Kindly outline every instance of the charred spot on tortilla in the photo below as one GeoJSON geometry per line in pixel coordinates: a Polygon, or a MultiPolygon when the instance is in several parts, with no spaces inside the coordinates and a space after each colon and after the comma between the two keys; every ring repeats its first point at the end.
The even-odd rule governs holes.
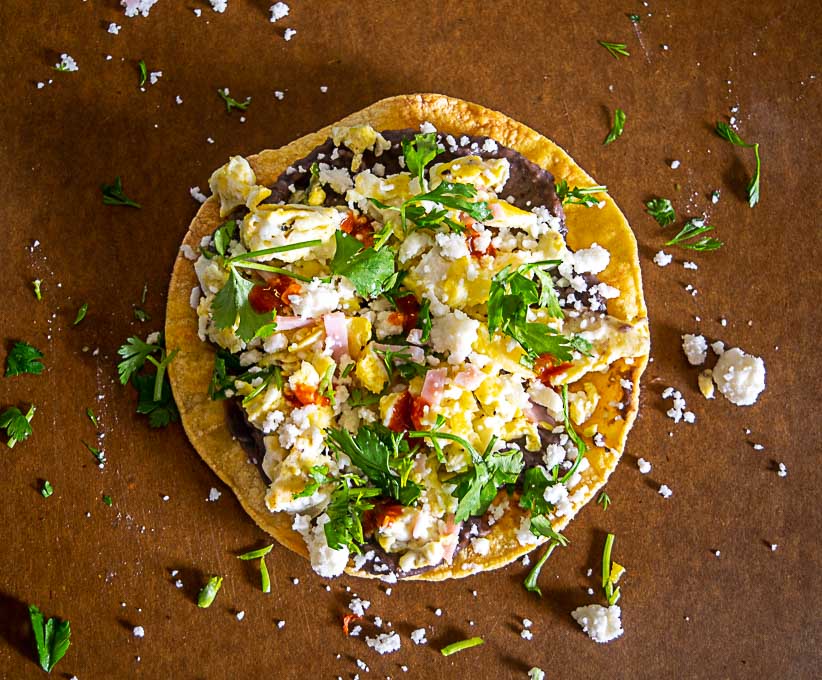
{"type": "Polygon", "coordinates": [[[508,564],[560,531],[603,485],[618,462],[638,407],[639,379],[649,357],[648,329],[635,241],[625,218],[607,194],[594,206],[562,205],[554,183],[583,187],[596,184],[561,149],[537,133],[497,112],[437,94],[392,97],[285,147],[245,159],[236,157],[212,175],[214,198],[203,205],[183,243],[204,253],[195,266],[178,256],[170,291],[166,334],[184,355],[170,375],[186,431],[198,452],[235,493],[254,520],[284,545],[309,557],[317,573],[434,580],[463,576],[508,564]],[[188,303],[195,283],[203,292],[195,311],[188,303]],[[217,381],[223,404],[207,398],[217,381]],[[214,345],[227,360],[215,369],[214,345]]]}

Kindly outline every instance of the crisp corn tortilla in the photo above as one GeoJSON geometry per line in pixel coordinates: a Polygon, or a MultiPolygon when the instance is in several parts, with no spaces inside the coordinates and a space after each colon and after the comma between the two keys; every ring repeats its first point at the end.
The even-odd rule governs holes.
{"type": "MultiPolygon", "coordinates": [[[[291,529],[292,517],[289,513],[271,513],[264,504],[266,485],[239,442],[230,435],[222,402],[210,400],[208,392],[214,361],[214,349],[197,336],[197,312],[189,304],[191,291],[198,283],[192,263],[179,253],[175,262],[168,295],[166,323],[166,347],[180,351],[168,371],[184,429],[197,452],[234,493],[253,520],[281,544],[306,557],[308,553],[302,537],[291,529]]],[[[499,112],[472,103],[436,94],[391,96],[343,119],[332,126],[370,125],[377,130],[416,128],[427,120],[443,134],[488,136],[525,156],[572,186],[591,186],[595,183],[564,150],[537,132],[499,112]]],[[[592,382],[602,396],[592,416],[578,429],[588,445],[589,468],[582,473],[582,482],[590,490],[574,507],[574,513],[594,497],[616,467],[638,409],[640,378],[647,364],[648,354],[613,362],[605,372],[588,374],[579,382],[592,382]],[[595,424],[609,448],[594,447],[589,434],[595,424]],[[633,387],[628,396],[621,380],[629,380],[633,387]],[[622,411],[610,405],[624,403],[622,411]]],[[[602,208],[565,205],[568,247],[577,251],[596,242],[611,253],[610,265],[598,275],[600,280],[620,290],[620,296],[607,301],[608,314],[633,323],[647,318],[636,242],[627,220],[610,196],[605,196],[602,208]]],[[[485,556],[474,553],[469,544],[456,554],[453,562],[407,578],[433,581],[461,577],[503,566],[535,549],[535,544],[521,545],[515,536],[524,513],[512,499],[504,516],[490,528],[490,550],[485,556]]],[[[266,150],[248,158],[260,184],[271,185],[293,161],[305,156],[330,136],[332,124],[276,150],[266,150]]],[[[218,200],[212,197],[202,204],[182,243],[195,248],[221,224],[218,200]]],[[[554,530],[561,531],[573,517],[565,516],[555,521],[554,530]]],[[[377,577],[348,567],[347,573],[363,577],[377,577]]]]}

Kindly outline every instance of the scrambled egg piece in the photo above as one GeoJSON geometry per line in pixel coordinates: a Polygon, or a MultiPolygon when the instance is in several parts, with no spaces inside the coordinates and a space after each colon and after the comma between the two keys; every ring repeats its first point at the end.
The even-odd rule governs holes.
{"type": "Polygon", "coordinates": [[[589,382],[583,383],[583,390],[572,392],[569,391],[568,398],[569,415],[575,424],[580,426],[592,416],[600,400],[600,396],[593,384],[589,382]]]}
{"type": "Polygon", "coordinates": [[[441,182],[446,181],[453,183],[472,184],[478,191],[478,198],[482,200],[490,196],[489,192],[500,193],[510,176],[510,164],[507,159],[497,158],[483,159],[477,155],[464,156],[445,163],[439,163],[432,166],[430,170],[431,188],[436,188],[441,182]]]}
{"type": "Polygon", "coordinates": [[[332,139],[336,147],[343,144],[354,152],[351,167],[352,172],[358,171],[361,165],[364,151],[372,149],[376,156],[380,156],[382,152],[390,148],[390,143],[382,135],[369,125],[332,128],[332,139]]]}
{"type": "Polygon", "coordinates": [[[326,259],[334,253],[334,242],[333,237],[345,214],[336,209],[303,205],[276,205],[266,204],[257,207],[244,218],[241,230],[242,239],[252,251],[289,245],[311,240],[323,241],[321,245],[278,253],[257,258],[262,261],[274,259],[290,263],[308,259],[326,259]]]}
{"type": "Polygon", "coordinates": [[[356,363],[355,374],[362,385],[372,393],[377,393],[381,392],[385,384],[389,379],[388,373],[383,361],[373,350],[373,343],[369,343],[360,358],[356,363]]]}
{"type": "Polygon", "coordinates": [[[241,156],[232,156],[227,164],[214,171],[209,180],[209,186],[213,194],[220,199],[220,217],[225,217],[239,206],[245,204],[251,209],[256,206],[272,193],[269,189],[256,183],[256,175],[247,160],[241,156]]]}

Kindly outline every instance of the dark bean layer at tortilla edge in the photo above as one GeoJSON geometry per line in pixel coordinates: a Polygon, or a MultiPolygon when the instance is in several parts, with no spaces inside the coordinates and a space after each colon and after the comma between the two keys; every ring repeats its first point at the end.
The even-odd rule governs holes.
{"type": "MultiPolygon", "coordinates": [[[[564,212],[556,193],[553,175],[514,150],[498,144],[497,151],[483,151],[483,145],[489,137],[467,136],[468,144],[457,147],[453,152],[445,144],[445,151],[437,156],[435,164],[470,155],[476,155],[485,158],[507,158],[510,166],[510,174],[501,194],[501,198],[510,199],[512,204],[524,210],[544,205],[550,213],[561,220],[560,234],[567,235],[564,212]],[[475,150],[470,149],[473,144],[477,145],[475,150]]],[[[354,152],[344,146],[336,147],[330,138],[310,153],[290,166],[293,171],[284,171],[270,188],[273,192],[263,203],[286,203],[294,190],[306,190],[310,180],[310,168],[313,163],[326,163],[333,168],[350,168],[354,152]],[[331,159],[331,153],[337,148],[337,158],[331,159]]],[[[226,421],[233,436],[241,443],[250,460],[258,469],[264,482],[271,483],[262,466],[265,450],[262,432],[249,423],[238,398],[226,400],[226,421]]],[[[363,553],[374,552],[375,557],[362,565],[361,570],[377,576],[385,576],[391,572],[401,579],[429,571],[441,565],[433,565],[406,571],[399,570],[399,554],[387,553],[372,536],[361,546],[363,553]]],[[[413,137],[415,130],[407,129],[380,133],[392,146],[377,157],[371,150],[364,153],[360,171],[372,169],[376,163],[384,166],[386,176],[404,171],[399,162],[402,153],[401,140],[413,137]]],[[[533,452],[526,450],[523,439],[511,443],[518,444],[524,456],[524,466],[517,483],[520,488],[526,470],[543,463],[542,453],[550,443],[559,443],[559,436],[540,426],[540,451],[533,452]]],[[[472,537],[488,535],[491,529],[487,513],[481,517],[471,517],[462,523],[455,555],[466,546],[472,537]]],[[[345,198],[324,185],[326,193],[325,206],[346,205],[345,198]]],[[[586,293],[575,293],[585,307],[589,307],[594,299],[605,308],[604,298],[586,293]]],[[[584,274],[589,289],[600,281],[595,275],[584,274]]],[[[248,210],[241,208],[229,217],[240,221],[248,210]]],[[[570,287],[558,288],[558,295],[563,298],[573,291],[570,287]]]]}

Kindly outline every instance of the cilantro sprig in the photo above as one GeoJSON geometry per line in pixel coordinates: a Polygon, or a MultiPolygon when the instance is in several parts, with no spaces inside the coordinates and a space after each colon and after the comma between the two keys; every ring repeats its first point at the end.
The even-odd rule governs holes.
{"type": "Polygon", "coordinates": [[[103,197],[103,203],[106,205],[123,206],[127,206],[140,209],[141,205],[124,195],[121,177],[117,176],[112,184],[102,184],[101,189],[103,197]]]}
{"type": "Polygon", "coordinates": [[[615,108],[614,117],[611,129],[603,142],[603,145],[609,145],[623,134],[625,124],[627,117],[624,111],[619,108],[615,108]]]}
{"type": "Polygon", "coordinates": [[[445,149],[437,143],[435,132],[415,134],[413,139],[404,138],[401,143],[406,166],[411,174],[417,177],[422,188],[427,188],[426,179],[424,174],[426,166],[430,164],[445,149]]]}
{"type": "Polygon", "coordinates": [[[326,441],[335,454],[344,453],[383,494],[395,499],[405,506],[413,504],[419,497],[423,489],[419,484],[408,479],[413,463],[413,453],[404,435],[396,433],[379,423],[361,426],[353,437],[349,430],[330,428],[326,431],[326,441]]]}
{"type": "Polygon", "coordinates": [[[42,613],[36,605],[30,604],[28,609],[35,640],[36,650],[40,667],[49,674],[54,667],[65,655],[70,645],[70,621],[51,618],[46,619],[42,613]]]}
{"type": "Polygon", "coordinates": [[[217,89],[217,93],[226,105],[226,109],[229,113],[234,109],[245,111],[247,110],[251,102],[251,96],[247,97],[244,102],[240,102],[230,96],[228,88],[217,89]]]}
{"type": "Polygon", "coordinates": [[[179,419],[179,412],[173,399],[170,386],[166,374],[166,369],[177,354],[177,349],[167,353],[160,336],[157,343],[148,343],[136,336],[132,336],[118,349],[118,353],[123,359],[118,364],[118,372],[121,384],[126,385],[130,380],[139,394],[137,412],[148,416],[150,427],[163,427],[179,419]],[[139,373],[147,361],[156,367],[156,373],[139,373]],[[160,358],[155,358],[155,353],[160,358]]]}
{"type": "Polygon", "coordinates": [[[40,375],[45,368],[42,362],[44,355],[35,347],[23,341],[17,341],[13,346],[6,358],[5,378],[25,374],[40,375]]]}
{"type": "Polygon", "coordinates": [[[31,421],[36,410],[35,406],[31,405],[25,415],[18,407],[8,407],[0,416],[0,429],[6,429],[7,443],[8,448],[12,448],[19,442],[25,441],[32,433],[31,421]]]}
{"type": "Polygon", "coordinates": [[[665,245],[677,245],[684,248],[696,251],[710,251],[718,249],[723,246],[723,242],[713,237],[703,237],[695,241],[693,240],[699,236],[714,229],[712,225],[706,224],[704,219],[698,218],[690,218],[684,225],[678,234],[668,241],[665,245]]]}
{"type": "Polygon", "coordinates": [[[749,182],[747,186],[748,201],[751,209],[759,202],[760,196],[760,185],[761,163],[759,151],[759,143],[750,144],[743,141],[739,135],[726,122],[717,121],[715,130],[718,135],[735,146],[754,149],[756,165],[754,174],[749,182]]]}
{"type": "Polygon", "coordinates": [[[671,201],[666,198],[654,198],[645,202],[646,212],[657,221],[658,224],[662,227],[668,226],[674,222],[676,218],[675,212],[671,201]]]}
{"type": "Polygon", "coordinates": [[[581,187],[575,186],[571,188],[565,179],[561,179],[555,185],[556,192],[559,199],[563,205],[574,204],[590,207],[598,205],[600,201],[594,194],[605,193],[608,187],[600,185],[588,187],[581,187]]]}
{"type": "Polygon", "coordinates": [[[364,543],[362,521],[363,513],[374,508],[374,504],[369,500],[382,495],[382,491],[378,488],[366,486],[367,480],[356,475],[349,474],[341,476],[326,509],[329,520],[323,527],[328,545],[333,549],[347,548],[352,552],[361,554],[360,546],[364,543]]]}
{"type": "Polygon", "coordinates": [[[338,229],[335,233],[336,251],[330,263],[330,269],[333,274],[343,276],[353,284],[359,295],[367,299],[376,297],[383,292],[392,288],[395,282],[395,261],[393,252],[387,248],[376,249],[372,247],[364,247],[360,241],[338,229]]]}
{"type": "Polygon", "coordinates": [[[527,321],[528,308],[535,305],[544,310],[553,318],[562,318],[562,313],[548,269],[559,264],[560,260],[548,260],[540,262],[524,264],[512,271],[509,264],[493,276],[487,307],[487,323],[490,336],[498,330],[517,341],[525,353],[521,360],[524,365],[531,367],[539,356],[548,354],[563,362],[572,361],[574,351],[589,352],[592,345],[578,336],[564,336],[547,324],[527,321]],[[535,275],[540,284],[529,278],[531,274],[535,275]]]}
{"type": "Polygon", "coordinates": [[[271,589],[270,578],[265,561],[265,557],[270,553],[273,548],[273,544],[269,544],[268,546],[239,555],[238,559],[246,561],[250,560],[259,559],[259,564],[261,576],[261,588],[263,593],[270,593],[271,589]]]}
{"type": "Polygon", "coordinates": [[[293,493],[292,499],[304,498],[312,496],[318,491],[320,487],[334,481],[333,477],[328,477],[329,469],[327,465],[316,465],[311,467],[308,473],[310,480],[303,489],[302,491],[293,493]]]}

